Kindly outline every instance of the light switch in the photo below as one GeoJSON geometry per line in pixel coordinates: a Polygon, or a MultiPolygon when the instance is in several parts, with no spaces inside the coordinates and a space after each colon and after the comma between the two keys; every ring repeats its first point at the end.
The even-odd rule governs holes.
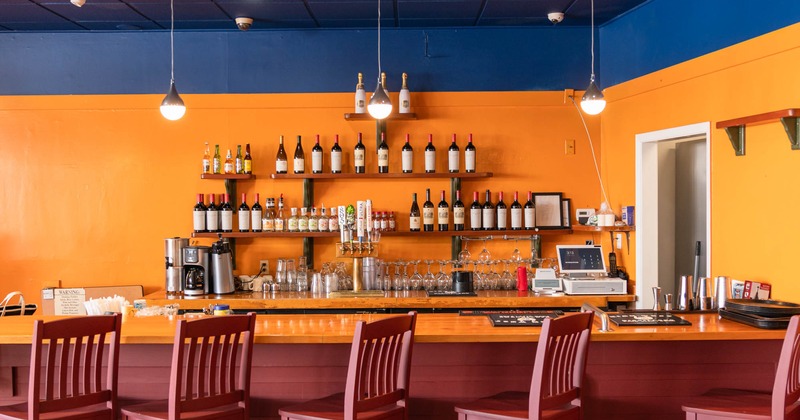
{"type": "Polygon", "coordinates": [[[575,140],[573,139],[567,139],[565,142],[565,154],[568,155],[574,155],[575,153],[575,140]]]}

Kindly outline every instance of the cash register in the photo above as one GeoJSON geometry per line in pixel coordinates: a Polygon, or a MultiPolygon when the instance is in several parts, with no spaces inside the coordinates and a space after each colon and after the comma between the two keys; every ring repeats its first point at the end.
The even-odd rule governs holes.
{"type": "Polygon", "coordinates": [[[617,277],[609,277],[602,248],[598,245],[557,245],[557,253],[560,275],[561,273],[565,293],[571,295],[614,295],[627,293],[627,282],[617,277]]]}

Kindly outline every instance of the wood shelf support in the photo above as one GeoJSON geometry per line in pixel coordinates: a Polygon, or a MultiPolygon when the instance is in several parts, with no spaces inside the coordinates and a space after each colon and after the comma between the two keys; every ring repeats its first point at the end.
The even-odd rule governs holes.
{"type": "Polygon", "coordinates": [[[800,139],[797,138],[800,131],[800,108],[792,108],[743,117],[717,122],[716,127],[725,129],[728,136],[734,149],[736,156],[745,156],[746,125],[765,122],[780,118],[790,142],[792,150],[800,150],[800,139]]]}

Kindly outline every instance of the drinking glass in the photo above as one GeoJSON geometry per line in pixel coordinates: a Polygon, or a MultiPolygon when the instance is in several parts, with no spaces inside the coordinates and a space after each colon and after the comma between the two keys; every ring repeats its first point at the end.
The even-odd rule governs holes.
{"type": "Polygon", "coordinates": [[[403,260],[399,260],[392,263],[395,267],[395,271],[393,281],[393,289],[397,291],[403,290],[403,277],[401,273],[401,267],[403,264],[403,260]]]}
{"type": "Polygon", "coordinates": [[[423,282],[423,278],[418,272],[418,265],[421,260],[408,261],[408,266],[413,266],[414,270],[414,274],[410,276],[408,281],[408,285],[404,290],[419,290],[423,282]]]}
{"type": "Polygon", "coordinates": [[[518,239],[514,239],[514,243],[515,247],[511,254],[510,260],[515,263],[519,263],[522,260],[521,253],[518,247],[518,239]]]}
{"type": "Polygon", "coordinates": [[[486,267],[487,271],[486,276],[486,283],[488,283],[488,289],[494,290],[498,290],[499,288],[501,276],[496,270],[499,260],[491,260],[486,263],[486,267]]]}
{"type": "Polygon", "coordinates": [[[483,290],[483,276],[481,272],[481,267],[482,269],[483,262],[477,260],[472,262],[473,264],[473,288],[476,290],[483,290]]]}
{"type": "Polygon", "coordinates": [[[486,244],[487,240],[485,238],[483,241],[483,248],[478,257],[478,259],[484,262],[488,262],[491,258],[491,254],[488,250],[486,246],[486,244]]]}
{"type": "Polygon", "coordinates": [[[458,259],[459,263],[463,266],[470,260],[471,256],[470,252],[467,248],[467,241],[466,240],[462,242],[464,242],[464,246],[463,250],[460,251],[458,255],[458,259]]]}
{"type": "Polygon", "coordinates": [[[436,289],[436,277],[431,271],[431,265],[435,262],[432,260],[426,260],[424,261],[427,265],[427,270],[426,274],[422,277],[423,288],[427,291],[436,289]]]}
{"type": "Polygon", "coordinates": [[[511,260],[504,260],[503,262],[505,265],[505,269],[501,275],[501,280],[502,288],[506,290],[514,290],[516,281],[515,275],[512,274],[510,270],[510,265],[518,263],[510,259],[511,260]]]}
{"type": "Polygon", "coordinates": [[[286,282],[286,268],[284,259],[278,259],[277,262],[275,282],[278,286],[279,291],[284,289],[286,282]]]}
{"type": "Polygon", "coordinates": [[[284,283],[285,289],[282,286],[282,291],[292,291],[296,290],[295,281],[296,281],[295,260],[293,259],[285,259],[286,271],[286,282],[284,283]]]}
{"type": "Polygon", "coordinates": [[[449,290],[452,282],[449,276],[445,273],[446,265],[451,261],[445,260],[439,260],[439,271],[436,275],[436,290],[449,290]]]}

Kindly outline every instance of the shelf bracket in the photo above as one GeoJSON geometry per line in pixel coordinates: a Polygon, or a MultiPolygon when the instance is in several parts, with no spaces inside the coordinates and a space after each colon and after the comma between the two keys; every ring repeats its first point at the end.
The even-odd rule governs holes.
{"type": "Polygon", "coordinates": [[[800,118],[796,117],[782,117],[781,121],[788,136],[793,150],[800,150],[800,139],[798,139],[798,133],[800,133],[800,118]]]}
{"type": "Polygon", "coordinates": [[[736,156],[745,156],[745,125],[738,125],[724,128],[727,134],[734,149],[736,156]]]}

